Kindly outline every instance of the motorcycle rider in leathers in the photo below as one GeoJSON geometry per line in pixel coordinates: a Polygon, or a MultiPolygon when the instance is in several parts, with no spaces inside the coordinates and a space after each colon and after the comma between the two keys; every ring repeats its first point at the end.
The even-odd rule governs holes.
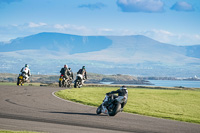
{"type": "Polygon", "coordinates": [[[28,81],[29,79],[30,74],[31,75],[29,67],[26,63],[25,65],[26,66],[22,68],[20,72],[21,72],[20,75],[25,74],[25,80],[28,81]]]}
{"type": "Polygon", "coordinates": [[[81,74],[83,76],[82,83],[83,85],[85,79],[86,81],[87,78],[87,73],[84,65],[81,70],[80,68],[78,72],[77,73],[77,74],[81,74]]]}
{"type": "Polygon", "coordinates": [[[64,67],[60,70],[61,75],[64,75],[64,78],[68,79],[70,75],[70,72],[67,65],[65,63],[64,67]]]}
{"type": "Polygon", "coordinates": [[[70,75],[70,80],[73,80],[73,73],[71,68],[68,68],[70,75]]]}
{"type": "MultiPolygon", "coordinates": [[[[126,87],[125,86],[121,86],[123,87],[119,87],[121,88],[115,91],[112,91],[108,93],[105,94],[108,95],[118,93],[118,97],[117,95],[113,95],[114,97],[114,99],[119,98],[119,99],[122,98],[126,97],[125,100],[121,105],[121,111],[122,111],[127,102],[128,96],[128,91],[126,87]]],[[[109,102],[110,101],[104,101],[103,105],[106,107],[108,106],[109,102]]]]}

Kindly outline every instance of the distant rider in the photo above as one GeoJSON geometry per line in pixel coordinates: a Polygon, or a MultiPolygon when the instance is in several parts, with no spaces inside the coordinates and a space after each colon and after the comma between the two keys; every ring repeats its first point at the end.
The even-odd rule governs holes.
{"type": "Polygon", "coordinates": [[[77,73],[77,74],[81,74],[83,76],[83,80],[87,79],[87,73],[84,65],[82,68],[83,69],[80,69],[77,73]]]}
{"type": "MultiPolygon", "coordinates": [[[[114,97],[114,99],[119,98],[119,99],[123,99],[125,96],[125,100],[121,105],[121,111],[122,111],[124,106],[126,105],[128,97],[128,91],[126,87],[127,86],[122,86],[122,88],[121,86],[119,90],[118,88],[118,90],[107,93],[105,94],[108,95],[118,93],[118,97],[117,95],[113,95],[114,97]]],[[[108,106],[108,101],[104,101],[103,105],[106,106],[108,106]]]]}
{"type": "Polygon", "coordinates": [[[67,69],[69,70],[70,76],[70,80],[73,80],[73,73],[71,68],[67,69]]]}
{"type": "Polygon", "coordinates": [[[70,72],[67,65],[65,63],[64,67],[60,70],[61,75],[63,75],[67,80],[70,76],[70,72]]]}
{"type": "Polygon", "coordinates": [[[25,65],[26,66],[22,68],[20,72],[21,72],[20,75],[24,75],[23,74],[25,75],[25,80],[28,81],[29,79],[30,74],[31,75],[29,67],[26,63],[25,65]]]}

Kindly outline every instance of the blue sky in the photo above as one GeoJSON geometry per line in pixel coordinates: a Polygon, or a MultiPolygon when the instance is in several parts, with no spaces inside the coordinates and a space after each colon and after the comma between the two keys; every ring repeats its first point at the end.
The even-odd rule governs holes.
{"type": "Polygon", "coordinates": [[[191,45],[200,44],[200,0],[0,0],[0,41],[5,41],[5,42],[18,37],[22,37],[42,32],[55,32],[79,35],[118,35],[122,36],[127,35],[144,35],[159,41],[162,42],[177,45],[191,45]]]}

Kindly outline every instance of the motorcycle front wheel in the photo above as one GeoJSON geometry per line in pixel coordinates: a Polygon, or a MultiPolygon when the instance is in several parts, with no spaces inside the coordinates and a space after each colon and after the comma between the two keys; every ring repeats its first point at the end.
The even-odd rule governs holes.
{"type": "Polygon", "coordinates": [[[23,82],[21,78],[20,80],[18,77],[17,84],[18,85],[19,85],[23,86],[23,82]]]}
{"type": "Polygon", "coordinates": [[[67,87],[70,88],[70,81],[67,82],[67,87]]]}
{"type": "Polygon", "coordinates": [[[120,103],[117,103],[112,111],[109,111],[109,116],[114,116],[120,111],[121,105],[120,103]]]}
{"type": "Polygon", "coordinates": [[[76,80],[74,83],[74,88],[77,88],[78,84],[78,82],[76,80]]]}
{"type": "Polygon", "coordinates": [[[17,80],[17,85],[19,85],[20,84],[19,77],[17,80]]]}
{"type": "Polygon", "coordinates": [[[66,83],[64,79],[62,82],[62,87],[66,87],[66,83]]]}
{"type": "Polygon", "coordinates": [[[97,109],[96,111],[97,115],[101,114],[102,103],[97,109]]]}
{"type": "Polygon", "coordinates": [[[81,88],[82,84],[81,81],[78,81],[77,86],[78,84],[78,88],[81,88]]]}
{"type": "Polygon", "coordinates": [[[63,82],[59,81],[59,87],[62,87],[62,83],[63,82]]]}

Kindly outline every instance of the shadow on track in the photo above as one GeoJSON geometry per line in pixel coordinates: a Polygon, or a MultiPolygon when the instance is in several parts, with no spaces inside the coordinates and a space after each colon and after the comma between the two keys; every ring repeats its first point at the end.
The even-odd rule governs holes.
{"type": "Polygon", "coordinates": [[[77,115],[81,115],[94,116],[108,116],[106,115],[99,115],[91,113],[84,113],[70,112],[49,112],[47,113],[52,113],[65,114],[70,114],[77,115]]]}

